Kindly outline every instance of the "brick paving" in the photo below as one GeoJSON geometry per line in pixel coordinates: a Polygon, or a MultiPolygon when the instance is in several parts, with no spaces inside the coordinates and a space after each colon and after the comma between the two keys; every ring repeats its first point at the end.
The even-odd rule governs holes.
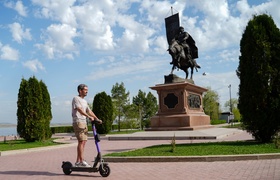
{"type": "MultiPolygon", "coordinates": [[[[111,170],[110,176],[105,178],[109,180],[141,180],[145,179],[154,180],[168,180],[172,179],[177,180],[185,179],[198,180],[261,180],[280,180],[280,159],[269,159],[267,160],[228,161],[204,162],[177,162],[137,163],[109,163],[111,170]]],[[[69,176],[63,174],[61,167],[62,161],[70,161],[74,163],[76,155],[76,140],[67,140],[72,144],[56,148],[52,148],[36,151],[0,156],[0,180],[12,180],[19,179],[23,180],[42,179],[57,179],[61,180],[66,179],[84,179],[93,178],[96,180],[104,178],[99,173],[73,172],[69,176]]],[[[127,150],[144,147],[157,144],[170,144],[170,140],[121,141],[109,141],[103,138],[100,144],[103,154],[114,152],[127,150]]],[[[90,139],[86,146],[85,157],[88,162],[93,159],[96,154],[96,150],[92,139],[90,139]]],[[[244,132],[219,139],[219,141],[229,141],[249,139],[252,137],[248,134],[244,132]]],[[[179,140],[175,143],[200,142],[205,140],[179,140]]],[[[213,142],[218,140],[209,140],[213,142]]]]}

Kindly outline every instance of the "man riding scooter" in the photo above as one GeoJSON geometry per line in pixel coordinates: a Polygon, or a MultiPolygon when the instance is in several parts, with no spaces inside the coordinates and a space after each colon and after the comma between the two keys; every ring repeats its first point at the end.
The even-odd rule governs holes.
{"type": "Polygon", "coordinates": [[[98,119],[96,115],[92,112],[88,105],[87,101],[83,98],[88,95],[86,94],[88,93],[88,89],[87,85],[83,84],[80,84],[77,88],[77,90],[79,94],[73,98],[72,103],[72,112],[73,126],[75,134],[76,137],[78,141],[77,152],[77,157],[75,165],[75,167],[92,167],[85,161],[84,157],[84,153],[85,145],[87,141],[88,131],[87,122],[87,118],[92,121],[97,121],[97,123],[102,123],[102,121],[98,119]]]}

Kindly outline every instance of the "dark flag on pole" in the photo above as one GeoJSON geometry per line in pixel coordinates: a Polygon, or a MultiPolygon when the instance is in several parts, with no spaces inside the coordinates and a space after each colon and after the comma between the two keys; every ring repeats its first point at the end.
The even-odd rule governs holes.
{"type": "Polygon", "coordinates": [[[175,39],[175,35],[178,33],[179,25],[180,27],[179,20],[179,13],[175,14],[166,18],[165,19],[166,34],[168,43],[170,45],[171,42],[174,37],[175,39]]]}

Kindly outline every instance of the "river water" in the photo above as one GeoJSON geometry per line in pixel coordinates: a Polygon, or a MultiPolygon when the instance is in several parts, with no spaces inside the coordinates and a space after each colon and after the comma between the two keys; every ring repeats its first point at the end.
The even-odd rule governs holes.
{"type": "Polygon", "coordinates": [[[17,135],[17,127],[15,126],[11,126],[7,127],[0,127],[0,136],[5,136],[14,135],[12,136],[17,135]]]}

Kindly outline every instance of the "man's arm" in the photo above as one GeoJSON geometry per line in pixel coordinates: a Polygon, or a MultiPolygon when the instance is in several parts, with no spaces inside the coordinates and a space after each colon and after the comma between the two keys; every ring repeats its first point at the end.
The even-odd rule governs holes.
{"type": "Polygon", "coordinates": [[[84,111],[81,107],[77,107],[76,110],[82,115],[88,117],[88,114],[85,112],[84,111]]]}

